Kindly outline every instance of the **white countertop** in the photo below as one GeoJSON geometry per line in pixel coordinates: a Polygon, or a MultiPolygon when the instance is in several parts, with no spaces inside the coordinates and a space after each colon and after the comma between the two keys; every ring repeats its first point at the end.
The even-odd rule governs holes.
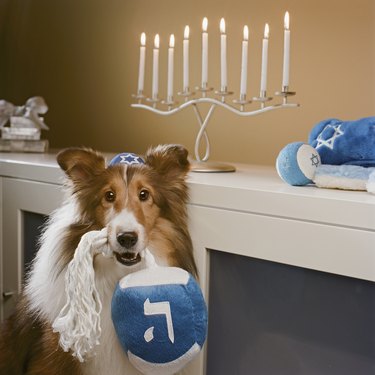
{"type": "MultiPolygon", "coordinates": [[[[297,187],[289,186],[279,178],[274,167],[236,164],[237,171],[233,173],[197,173],[191,172],[188,179],[192,204],[210,207],[215,207],[242,212],[247,212],[292,219],[324,223],[341,226],[359,228],[366,230],[375,231],[375,196],[365,192],[344,191],[328,189],[320,189],[313,186],[297,187]]],[[[52,151],[45,154],[21,153],[0,153],[0,176],[11,177],[61,185],[63,181],[63,173],[59,168],[56,162],[56,152],[52,151]]],[[[107,159],[111,158],[114,154],[106,154],[107,159]]]]}
{"type": "MultiPolygon", "coordinates": [[[[283,182],[278,176],[274,167],[236,164],[237,171],[233,173],[189,173],[188,182],[190,190],[190,207],[194,213],[193,229],[197,238],[205,238],[204,248],[228,251],[235,254],[249,256],[307,268],[375,281],[375,196],[365,192],[321,189],[314,186],[294,187],[283,182]],[[226,232],[229,226],[231,235],[227,238],[226,232]]],[[[64,175],[56,163],[56,152],[43,154],[0,153],[0,176],[54,185],[58,188],[63,183],[64,175]]],[[[109,161],[113,154],[105,154],[109,161]]]]}

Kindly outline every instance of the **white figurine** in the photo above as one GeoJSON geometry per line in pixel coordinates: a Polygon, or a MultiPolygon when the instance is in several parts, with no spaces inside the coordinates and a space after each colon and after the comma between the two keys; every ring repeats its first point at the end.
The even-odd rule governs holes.
{"type": "Polygon", "coordinates": [[[11,103],[4,100],[0,100],[0,128],[3,128],[9,120],[12,115],[14,114],[15,110],[15,106],[11,103]]]}
{"type": "Polygon", "coordinates": [[[41,130],[49,130],[49,127],[44,123],[44,119],[40,115],[44,114],[48,111],[48,107],[45,101],[42,97],[36,96],[28,99],[25,105],[21,106],[15,106],[11,103],[7,102],[4,100],[0,100],[0,127],[2,130],[2,139],[19,139],[40,140],[41,130]],[[10,127],[5,126],[10,119],[10,127]]]}
{"type": "Polygon", "coordinates": [[[43,117],[40,117],[39,114],[44,114],[48,111],[48,107],[42,97],[32,97],[27,100],[25,105],[20,107],[16,107],[15,111],[11,117],[11,127],[17,127],[38,128],[40,129],[49,130],[49,128],[44,122],[43,117]]]}

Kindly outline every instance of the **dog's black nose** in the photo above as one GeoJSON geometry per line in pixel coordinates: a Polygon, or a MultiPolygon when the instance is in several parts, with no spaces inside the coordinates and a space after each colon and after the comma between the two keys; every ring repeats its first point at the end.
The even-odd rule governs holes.
{"type": "Polygon", "coordinates": [[[137,233],[133,232],[122,232],[124,233],[119,233],[117,236],[117,240],[120,245],[125,248],[128,249],[132,248],[137,242],[138,238],[138,237],[137,233]]]}

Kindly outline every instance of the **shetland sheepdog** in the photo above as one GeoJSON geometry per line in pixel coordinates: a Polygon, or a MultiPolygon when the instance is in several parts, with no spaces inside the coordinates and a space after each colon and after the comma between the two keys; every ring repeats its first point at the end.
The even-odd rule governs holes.
{"type": "Polygon", "coordinates": [[[118,164],[106,166],[104,156],[90,149],[80,148],[65,149],[58,154],[57,161],[66,176],[66,202],[51,215],[40,238],[40,246],[28,275],[14,314],[4,322],[0,336],[0,375],[131,375],[139,373],[130,365],[118,341],[112,324],[110,308],[112,295],[116,284],[123,276],[138,269],[142,261],[140,254],[147,246],[158,264],[181,267],[196,276],[197,270],[193,255],[192,244],[187,225],[187,208],[188,192],[185,180],[189,169],[186,149],[179,145],[162,145],[148,150],[145,156],[145,163],[132,165],[118,164]],[[107,244],[116,256],[108,258],[97,254],[94,259],[95,283],[102,303],[100,344],[96,350],[96,355],[81,363],[68,352],[64,352],[59,345],[59,334],[54,332],[51,326],[66,302],[64,275],[82,236],[87,232],[105,228],[108,232],[107,244]]]}

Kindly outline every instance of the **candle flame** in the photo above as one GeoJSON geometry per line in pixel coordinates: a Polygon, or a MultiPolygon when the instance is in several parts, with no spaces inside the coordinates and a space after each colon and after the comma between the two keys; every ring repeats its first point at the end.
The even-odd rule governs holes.
{"type": "Polygon", "coordinates": [[[243,29],[243,39],[247,41],[249,37],[249,30],[247,25],[245,25],[243,29]]]}
{"type": "Polygon", "coordinates": [[[141,35],[140,41],[142,46],[145,46],[146,44],[146,34],[143,32],[141,35]]]}
{"type": "Polygon", "coordinates": [[[220,32],[223,34],[225,34],[226,30],[226,27],[224,18],[221,18],[220,23],[220,32]]]}
{"type": "Polygon", "coordinates": [[[174,48],[175,44],[175,39],[174,34],[171,34],[170,37],[169,46],[170,48],[174,48]]]}
{"type": "Polygon", "coordinates": [[[156,34],[154,40],[154,46],[157,50],[159,48],[160,44],[160,39],[159,34],[156,34]]]}
{"type": "Polygon", "coordinates": [[[186,25],[184,31],[184,39],[189,39],[190,29],[188,25],[186,25]]]}
{"type": "Polygon", "coordinates": [[[284,17],[284,28],[287,30],[289,30],[289,26],[290,22],[289,12],[287,10],[284,17]]]}
{"type": "Polygon", "coordinates": [[[269,26],[267,22],[265,25],[264,34],[264,38],[268,39],[269,37],[269,26]]]}
{"type": "Polygon", "coordinates": [[[204,17],[203,21],[202,22],[202,28],[203,32],[206,32],[208,27],[208,21],[207,17],[204,17]]]}

